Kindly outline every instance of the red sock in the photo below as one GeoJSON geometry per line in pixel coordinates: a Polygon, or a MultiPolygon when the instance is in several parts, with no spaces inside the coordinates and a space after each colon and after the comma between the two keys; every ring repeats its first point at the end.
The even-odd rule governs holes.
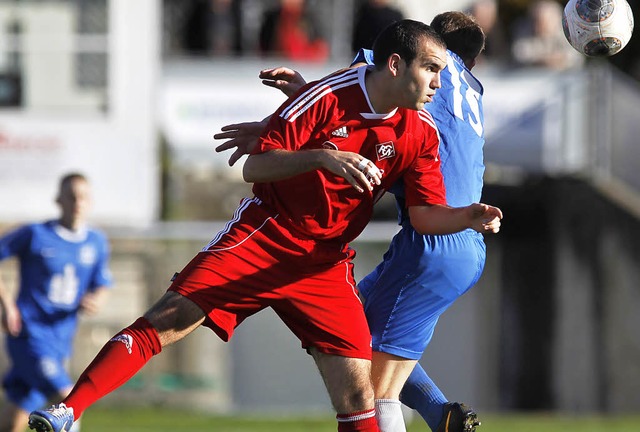
{"type": "Polygon", "coordinates": [[[337,414],[338,426],[338,432],[379,432],[379,430],[375,415],[375,409],[362,411],[346,414],[337,414]]]}
{"type": "Polygon", "coordinates": [[[64,401],[65,405],[74,409],[74,416],[76,420],[80,417],[84,410],[96,401],[120,386],[136,374],[147,362],[152,356],[161,352],[162,348],[156,329],[145,319],[141,317],[128,327],[124,329],[107,342],[88,367],[82,373],[70,394],[64,401]]]}

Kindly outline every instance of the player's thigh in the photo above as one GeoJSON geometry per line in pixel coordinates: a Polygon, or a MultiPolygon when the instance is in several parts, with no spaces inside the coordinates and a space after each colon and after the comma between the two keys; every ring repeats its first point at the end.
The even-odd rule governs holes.
{"type": "Polygon", "coordinates": [[[322,377],[333,405],[338,413],[349,413],[372,409],[374,405],[374,395],[370,380],[371,364],[370,360],[327,354],[319,351],[315,348],[309,348],[322,377]]]}
{"type": "Polygon", "coordinates": [[[294,282],[282,287],[278,291],[279,298],[272,300],[271,306],[291,331],[301,340],[303,348],[307,349],[313,347],[326,354],[371,360],[371,337],[361,302],[358,296],[351,270],[353,266],[346,261],[317,271],[310,275],[302,275],[294,282]]]}

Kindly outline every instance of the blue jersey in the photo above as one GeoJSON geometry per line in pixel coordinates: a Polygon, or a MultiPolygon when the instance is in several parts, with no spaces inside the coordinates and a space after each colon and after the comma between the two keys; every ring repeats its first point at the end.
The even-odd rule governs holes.
{"type": "Polygon", "coordinates": [[[440,147],[441,167],[445,182],[447,203],[454,207],[462,207],[480,201],[483,183],[484,166],[483,157],[484,135],[484,118],[482,100],[483,88],[481,84],[466,67],[460,57],[447,49],[447,66],[441,73],[442,88],[437,90],[432,102],[424,107],[433,115],[440,133],[441,143],[440,147]]]}
{"type": "MultiPolygon", "coordinates": [[[[396,196],[402,229],[394,236],[382,262],[357,285],[364,298],[365,312],[372,336],[372,348],[376,351],[385,352],[405,358],[418,360],[429,343],[440,315],[476,283],[483,271],[486,253],[483,236],[471,229],[448,235],[418,235],[412,227],[404,201],[404,186],[398,182],[390,191],[396,196]]],[[[483,89],[480,83],[465,66],[461,58],[451,51],[447,51],[447,65],[441,74],[442,87],[437,90],[432,102],[424,107],[433,116],[440,133],[440,150],[441,168],[445,183],[447,203],[454,207],[463,207],[479,201],[482,193],[484,131],[483,126],[482,95],[483,89]]],[[[353,62],[372,61],[372,53],[361,51],[353,62]]]]}
{"type": "Polygon", "coordinates": [[[108,243],[105,236],[98,231],[90,229],[73,232],[61,226],[55,220],[24,226],[0,238],[0,260],[13,256],[18,257],[20,269],[20,285],[17,300],[17,305],[22,316],[23,328],[19,337],[50,341],[44,346],[60,355],[69,355],[77,324],[77,314],[82,296],[87,292],[101,286],[110,286],[113,282],[107,266],[109,255],[108,243]]]}
{"type": "MultiPolygon", "coordinates": [[[[453,207],[462,207],[480,201],[483,183],[484,166],[483,157],[484,135],[484,118],[482,101],[483,89],[481,84],[466,67],[459,55],[447,50],[447,66],[441,73],[442,88],[437,90],[432,102],[425,105],[425,109],[432,115],[440,132],[440,150],[441,168],[445,183],[447,204],[453,207]]],[[[403,198],[404,194],[403,185],[399,184],[390,191],[397,196],[401,221],[409,221],[403,198]]],[[[361,49],[353,62],[365,62],[373,64],[373,51],[361,49]]]]}

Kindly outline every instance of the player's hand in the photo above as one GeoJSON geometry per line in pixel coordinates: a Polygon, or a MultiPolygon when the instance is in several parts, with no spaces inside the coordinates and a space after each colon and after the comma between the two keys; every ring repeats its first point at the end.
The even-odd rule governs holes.
{"type": "Polygon", "coordinates": [[[372,191],[374,185],[380,185],[382,178],[382,171],[371,161],[357,153],[334,150],[324,150],[325,158],[323,162],[324,167],[335,174],[345,178],[358,192],[364,192],[363,185],[367,190],[372,191]]]}
{"type": "Polygon", "coordinates": [[[104,301],[106,293],[106,289],[98,289],[98,290],[91,292],[86,293],[82,298],[80,304],[80,310],[84,313],[88,315],[94,315],[98,312],[104,301]]]}
{"type": "Polygon", "coordinates": [[[259,76],[263,84],[280,90],[288,97],[289,97],[296,93],[306,82],[300,73],[292,69],[285,67],[278,67],[260,71],[259,76]]]}
{"type": "Polygon", "coordinates": [[[495,233],[499,232],[503,216],[502,212],[499,208],[485,204],[479,203],[475,203],[467,207],[470,217],[472,221],[471,228],[480,233],[495,233]]]}
{"type": "Polygon", "coordinates": [[[7,334],[11,336],[16,337],[20,334],[22,327],[22,320],[20,312],[16,305],[12,302],[8,302],[1,310],[2,314],[2,328],[7,334]]]}
{"type": "Polygon", "coordinates": [[[216,152],[220,152],[232,149],[236,149],[229,158],[228,162],[231,167],[244,155],[251,153],[258,141],[260,134],[268,121],[264,120],[260,122],[248,122],[223,126],[220,133],[214,134],[214,139],[229,139],[215,148],[216,152]]]}

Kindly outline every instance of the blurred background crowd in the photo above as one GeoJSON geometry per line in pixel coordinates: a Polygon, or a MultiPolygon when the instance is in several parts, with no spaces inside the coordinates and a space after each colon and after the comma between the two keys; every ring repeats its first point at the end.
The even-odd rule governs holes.
{"type": "MultiPolygon", "coordinates": [[[[278,56],[286,59],[321,62],[356,52],[361,47],[370,48],[377,32],[386,25],[401,18],[429,17],[445,6],[444,2],[419,2],[408,0],[350,0],[338,2],[314,0],[195,0],[187,1],[165,0],[165,54],[169,56],[186,55],[199,57],[220,58],[227,56],[278,56]],[[332,36],[337,32],[349,36],[338,40],[332,36]]],[[[584,59],[567,46],[560,24],[564,2],[556,0],[474,0],[457,2],[459,8],[472,14],[482,26],[488,39],[483,58],[487,61],[510,67],[543,66],[556,69],[565,69],[580,63],[584,59]]],[[[612,61],[631,75],[640,78],[640,47],[636,37],[632,44],[612,61]]]]}

